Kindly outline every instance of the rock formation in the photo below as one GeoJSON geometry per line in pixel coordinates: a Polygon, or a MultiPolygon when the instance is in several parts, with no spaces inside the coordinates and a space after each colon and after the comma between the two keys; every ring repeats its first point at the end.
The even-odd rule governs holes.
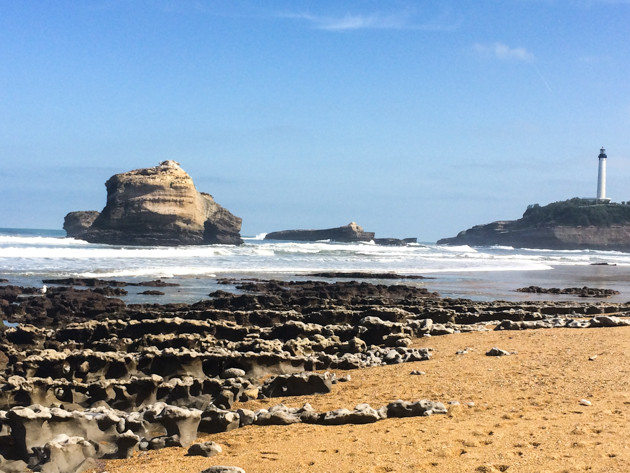
{"type": "Polygon", "coordinates": [[[65,217],[64,228],[69,236],[95,243],[130,245],[169,245],[220,244],[241,244],[240,231],[242,221],[214,201],[211,195],[197,191],[190,176],[174,161],[164,161],[158,166],[114,175],[106,182],[107,194],[107,204],[100,214],[93,212],[71,212],[65,217]]]}
{"type": "Polygon", "coordinates": [[[565,201],[552,203],[542,207],[537,205],[529,206],[521,219],[510,221],[498,221],[483,225],[478,225],[463,231],[454,237],[439,240],[437,244],[456,245],[487,246],[498,245],[526,248],[557,249],[561,250],[584,249],[630,251],[630,205],[622,204],[593,202],[586,199],[573,199],[565,201]]]}
{"type": "Polygon", "coordinates": [[[266,240],[280,240],[303,241],[313,241],[328,240],[340,242],[347,242],[370,241],[374,239],[374,232],[365,232],[362,227],[353,222],[345,226],[333,228],[316,230],[287,230],[268,233],[265,237],[266,240]]]}
{"type": "Polygon", "coordinates": [[[101,212],[96,211],[75,211],[67,214],[64,220],[63,229],[65,230],[68,237],[74,237],[79,235],[89,229],[101,212]]]}
{"type": "MultiPolygon", "coordinates": [[[[14,327],[0,326],[0,472],[80,472],[95,458],[126,458],[135,451],[192,445],[198,433],[225,432],[245,426],[287,425],[299,422],[320,425],[364,424],[396,417],[424,416],[448,412],[442,403],[427,400],[395,401],[375,409],[368,404],[320,412],[308,405],[299,408],[278,405],[254,411],[246,408],[249,400],[330,392],[332,385],[345,379],[323,369],[345,370],[430,360],[431,348],[414,348],[412,338],[473,331],[504,330],[630,326],[630,303],[560,301],[542,302],[471,301],[464,299],[446,299],[417,285],[388,285],[363,282],[220,280],[237,291],[216,291],[208,299],[192,304],[125,304],[122,300],[102,295],[103,288],[120,289],[124,282],[70,278],[48,282],[55,285],[42,295],[37,288],[0,285],[0,316],[14,327]],[[236,401],[242,403],[237,411],[230,410],[236,401]],[[56,286],[65,283],[78,287],[56,286]]],[[[211,456],[217,449],[214,445],[192,449],[211,456]]],[[[159,287],[169,283],[150,281],[138,284],[159,287]]]]}

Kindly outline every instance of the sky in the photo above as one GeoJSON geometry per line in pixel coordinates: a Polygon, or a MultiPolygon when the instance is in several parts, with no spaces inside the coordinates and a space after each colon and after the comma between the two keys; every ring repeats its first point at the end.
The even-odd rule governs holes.
{"type": "Polygon", "coordinates": [[[602,145],[608,153],[608,196],[615,201],[630,201],[630,40],[630,0],[479,0],[473,1],[259,0],[0,0],[0,227],[61,229],[66,212],[103,209],[106,201],[105,181],[112,175],[174,159],[191,175],[198,190],[212,194],[217,202],[243,219],[243,236],[286,229],[335,227],[355,221],[378,237],[416,237],[421,241],[434,241],[478,224],[520,217],[529,204],[596,196],[598,153],[602,145]]]}

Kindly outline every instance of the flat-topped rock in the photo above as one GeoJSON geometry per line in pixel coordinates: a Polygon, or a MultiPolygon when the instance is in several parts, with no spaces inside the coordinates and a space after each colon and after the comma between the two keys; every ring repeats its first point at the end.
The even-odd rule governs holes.
{"type": "Polygon", "coordinates": [[[287,230],[268,233],[265,237],[266,240],[280,240],[303,241],[313,241],[328,240],[342,242],[373,241],[374,237],[374,232],[365,232],[362,227],[354,222],[345,226],[333,228],[316,230],[287,230]]]}
{"type": "Polygon", "coordinates": [[[94,217],[94,212],[71,212],[66,216],[64,226],[69,236],[95,243],[130,245],[156,245],[241,244],[240,231],[242,220],[215,202],[211,195],[197,191],[191,177],[174,161],[164,161],[157,166],[114,175],[106,182],[107,194],[107,205],[88,226],[89,220],[94,217]]]}

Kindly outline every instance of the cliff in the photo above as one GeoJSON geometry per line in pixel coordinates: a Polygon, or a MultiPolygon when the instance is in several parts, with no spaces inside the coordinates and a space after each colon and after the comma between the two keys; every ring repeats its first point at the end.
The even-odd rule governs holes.
{"type": "Polygon", "coordinates": [[[94,212],[70,212],[65,219],[64,228],[69,236],[95,243],[130,245],[158,245],[241,244],[240,231],[242,221],[214,201],[211,195],[197,191],[191,177],[174,161],[164,161],[158,166],[114,175],[106,182],[107,194],[107,204],[90,225],[88,220],[94,217],[94,212]]]}
{"type": "Polygon", "coordinates": [[[280,240],[303,241],[313,241],[328,240],[342,242],[373,241],[374,237],[374,232],[365,232],[362,227],[353,222],[345,226],[333,228],[316,230],[289,230],[273,232],[269,233],[265,236],[265,240],[280,240]]]}
{"type": "Polygon", "coordinates": [[[630,251],[630,204],[601,203],[585,199],[572,199],[543,206],[535,205],[528,207],[521,219],[510,221],[498,221],[484,225],[478,225],[463,231],[454,237],[439,240],[437,244],[454,245],[487,246],[500,245],[521,248],[558,249],[564,250],[584,249],[630,251]]]}

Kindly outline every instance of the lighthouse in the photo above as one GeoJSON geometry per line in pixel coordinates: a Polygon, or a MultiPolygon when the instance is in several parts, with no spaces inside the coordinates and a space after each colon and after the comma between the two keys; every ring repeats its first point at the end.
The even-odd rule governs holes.
{"type": "Polygon", "coordinates": [[[603,147],[600,149],[600,153],[598,157],[599,162],[598,173],[597,196],[597,201],[607,202],[611,200],[606,197],[606,162],[607,156],[603,147]]]}

